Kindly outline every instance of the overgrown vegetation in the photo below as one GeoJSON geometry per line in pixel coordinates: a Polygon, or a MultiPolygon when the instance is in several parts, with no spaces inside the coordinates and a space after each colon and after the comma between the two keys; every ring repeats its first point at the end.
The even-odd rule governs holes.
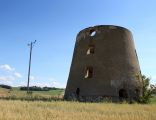
{"type": "Polygon", "coordinates": [[[154,94],[156,90],[156,86],[150,84],[150,78],[149,78],[144,75],[142,75],[142,80],[143,84],[142,91],[142,95],[139,99],[139,103],[149,103],[151,99],[153,97],[153,93],[154,94]]]}

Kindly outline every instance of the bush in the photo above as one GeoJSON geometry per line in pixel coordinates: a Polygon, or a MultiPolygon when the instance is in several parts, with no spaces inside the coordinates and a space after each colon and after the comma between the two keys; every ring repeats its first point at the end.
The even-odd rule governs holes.
{"type": "Polygon", "coordinates": [[[142,91],[142,95],[139,99],[138,102],[141,103],[149,103],[150,102],[150,98],[152,98],[152,94],[153,94],[155,90],[155,86],[150,84],[150,78],[149,78],[144,75],[142,75],[142,80],[143,84],[142,91]]]}

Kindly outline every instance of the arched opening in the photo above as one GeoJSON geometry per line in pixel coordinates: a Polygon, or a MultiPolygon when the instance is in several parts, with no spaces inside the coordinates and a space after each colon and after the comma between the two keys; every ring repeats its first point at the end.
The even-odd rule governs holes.
{"type": "Polygon", "coordinates": [[[124,89],[120,89],[119,92],[119,99],[122,100],[129,98],[128,97],[127,91],[124,89]]]}
{"type": "Polygon", "coordinates": [[[76,92],[77,97],[79,97],[80,91],[79,87],[78,89],[77,87],[76,92]]]}
{"type": "Polygon", "coordinates": [[[90,36],[92,36],[92,37],[96,35],[96,31],[95,30],[91,30],[90,32],[90,36]]]}

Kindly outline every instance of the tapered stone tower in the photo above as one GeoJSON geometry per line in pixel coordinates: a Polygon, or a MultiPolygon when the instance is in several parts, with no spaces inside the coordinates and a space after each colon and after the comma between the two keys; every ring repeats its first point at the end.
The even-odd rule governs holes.
{"type": "Polygon", "coordinates": [[[66,100],[70,100],[77,99],[81,101],[97,101],[102,100],[105,98],[109,99],[113,101],[118,101],[122,99],[125,99],[130,101],[135,100],[142,94],[142,82],[140,74],[140,69],[137,55],[134,44],[133,39],[131,32],[127,29],[122,27],[111,25],[101,25],[87,28],[79,32],[77,36],[76,41],[73,57],[67,84],[64,97],[66,100]]]}

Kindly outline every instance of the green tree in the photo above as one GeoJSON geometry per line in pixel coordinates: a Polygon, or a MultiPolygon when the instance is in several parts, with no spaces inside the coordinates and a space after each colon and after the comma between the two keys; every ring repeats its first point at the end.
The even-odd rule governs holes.
{"type": "Polygon", "coordinates": [[[142,75],[142,80],[143,84],[142,91],[142,95],[139,99],[139,103],[149,103],[150,102],[150,98],[152,98],[152,95],[155,90],[155,86],[150,84],[150,78],[149,78],[144,75],[142,75]]]}

